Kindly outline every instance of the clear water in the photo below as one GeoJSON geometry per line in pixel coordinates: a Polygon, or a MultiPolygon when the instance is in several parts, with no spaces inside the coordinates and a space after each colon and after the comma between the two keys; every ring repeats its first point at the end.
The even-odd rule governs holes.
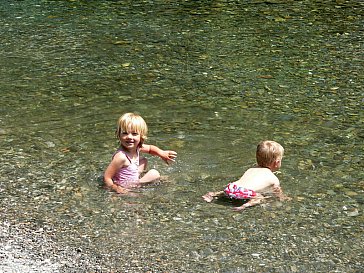
{"type": "Polygon", "coordinates": [[[1,164],[0,191],[3,221],[31,222],[57,227],[59,238],[75,248],[82,246],[85,255],[96,256],[105,272],[135,268],[136,272],[258,272],[358,272],[362,270],[363,235],[363,58],[364,46],[362,1],[223,1],[24,1],[1,1],[0,92],[1,96],[0,137],[1,164]],[[176,164],[167,166],[158,158],[150,158],[151,164],[169,177],[166,183],[141,189],[139,198],[120,197],[101,188],[101,175],[117,145],[113,134],[117,117],[128,111],[138,112],[146,119],[150,131],[148,143],[179,152],[176,164]],[[279,177],[285,191],[294,200],[283,204],[275,202],[239,213],[232,212],[230,202],[207,204],[199,197],[207,191],[220,189],[228,182],[239,177],[253,163],[256,144],[263,139],[272,139],[282,143],[286,152],[279,177]],[[119,252],[117,259],[110,259],[110,253],[119,252]]]}

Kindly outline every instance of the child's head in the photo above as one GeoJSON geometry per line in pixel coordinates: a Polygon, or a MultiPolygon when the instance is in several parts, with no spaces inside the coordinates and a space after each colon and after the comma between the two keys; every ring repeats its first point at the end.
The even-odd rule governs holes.
{"type": "Polygon", "coordinates": [[[260,142],[257,147],[256,153],[256,157],[257,163],[259,167],[266,167],[272,169],[279,169],[281,165],[281,161],[284,153],[284,148],[278,143],[274,141],[265,140],[260,142]]]}
{"type": "Polygon", "coordinates": [[[139,115],[134,113],[125,113],[118,119],[116,132],[116,137],[120,140],[121,140],[122,134],[125,132],[136,132],[141,135],[140,136],[140,140],[141,138],[139,145],[141,147],[146,139],[147,139],[147,135],[148,129],[146,123],[143,118],[139,115]]]}

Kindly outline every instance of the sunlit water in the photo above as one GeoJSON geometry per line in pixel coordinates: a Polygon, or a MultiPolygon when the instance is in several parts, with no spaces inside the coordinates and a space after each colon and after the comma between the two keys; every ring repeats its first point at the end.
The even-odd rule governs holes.
{"type": "Polygon", "coordinates": [[[55,227],[59,239],[75,249],[82,248],[84,255],[98,261],[103,272],[134,268],[135,272],[357,272],[363,270],[363,98],[363,1],[316,2],[303,1],[35,1],[1,1],[0,93],[1,97],[0,137],[1,161],[0,191],[3,222],[35,223],[41,227],[55,227]],[[102,189],[102,174],[117,146],[113,135],[117,118],[126,111],[136,111],[146,119],[150,131],[148,143],[179,152],[176,164],[168,166],[158,159],[149,157],[151,166],[158,168],[167,177],[164,183],[140,189],[138,198],[118,196],[102,189]],[[294,199],[288,203],[274,202],[239,213],[231,211],[232,204],[226,201],[207,204],[199,197],[207,191],[220,189],[229,182],[240,177],[247,168],[255,163],[255,146],[262,139],[273,139],[285,146],[285,157],[279,175],[284,191],[294,199]]]}

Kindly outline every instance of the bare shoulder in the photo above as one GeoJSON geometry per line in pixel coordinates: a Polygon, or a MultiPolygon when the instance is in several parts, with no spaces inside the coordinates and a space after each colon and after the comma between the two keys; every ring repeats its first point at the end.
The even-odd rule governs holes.
{"type": "Polygon", "coordinates": [[[126,155],[123,152],[119,151],[118,152],[117,151],[113,157],[113,160],[112,161],[119,164],[123,164],[124,165],[126,163],[127,159],[126,155]]]}

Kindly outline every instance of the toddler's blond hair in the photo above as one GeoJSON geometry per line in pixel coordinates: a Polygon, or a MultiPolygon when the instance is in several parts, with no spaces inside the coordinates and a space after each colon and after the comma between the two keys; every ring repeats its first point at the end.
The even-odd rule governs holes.
{"type": "Polygon", "coordinates": [[[256,158],[258,166],[263,167],[268,167],[272,165],[276,160],[281,160],[283,156],[284,152],[284,148],[278,143],[274,141],[266,140],[260,142],[257,147],[256,154],[256,158]]]}

